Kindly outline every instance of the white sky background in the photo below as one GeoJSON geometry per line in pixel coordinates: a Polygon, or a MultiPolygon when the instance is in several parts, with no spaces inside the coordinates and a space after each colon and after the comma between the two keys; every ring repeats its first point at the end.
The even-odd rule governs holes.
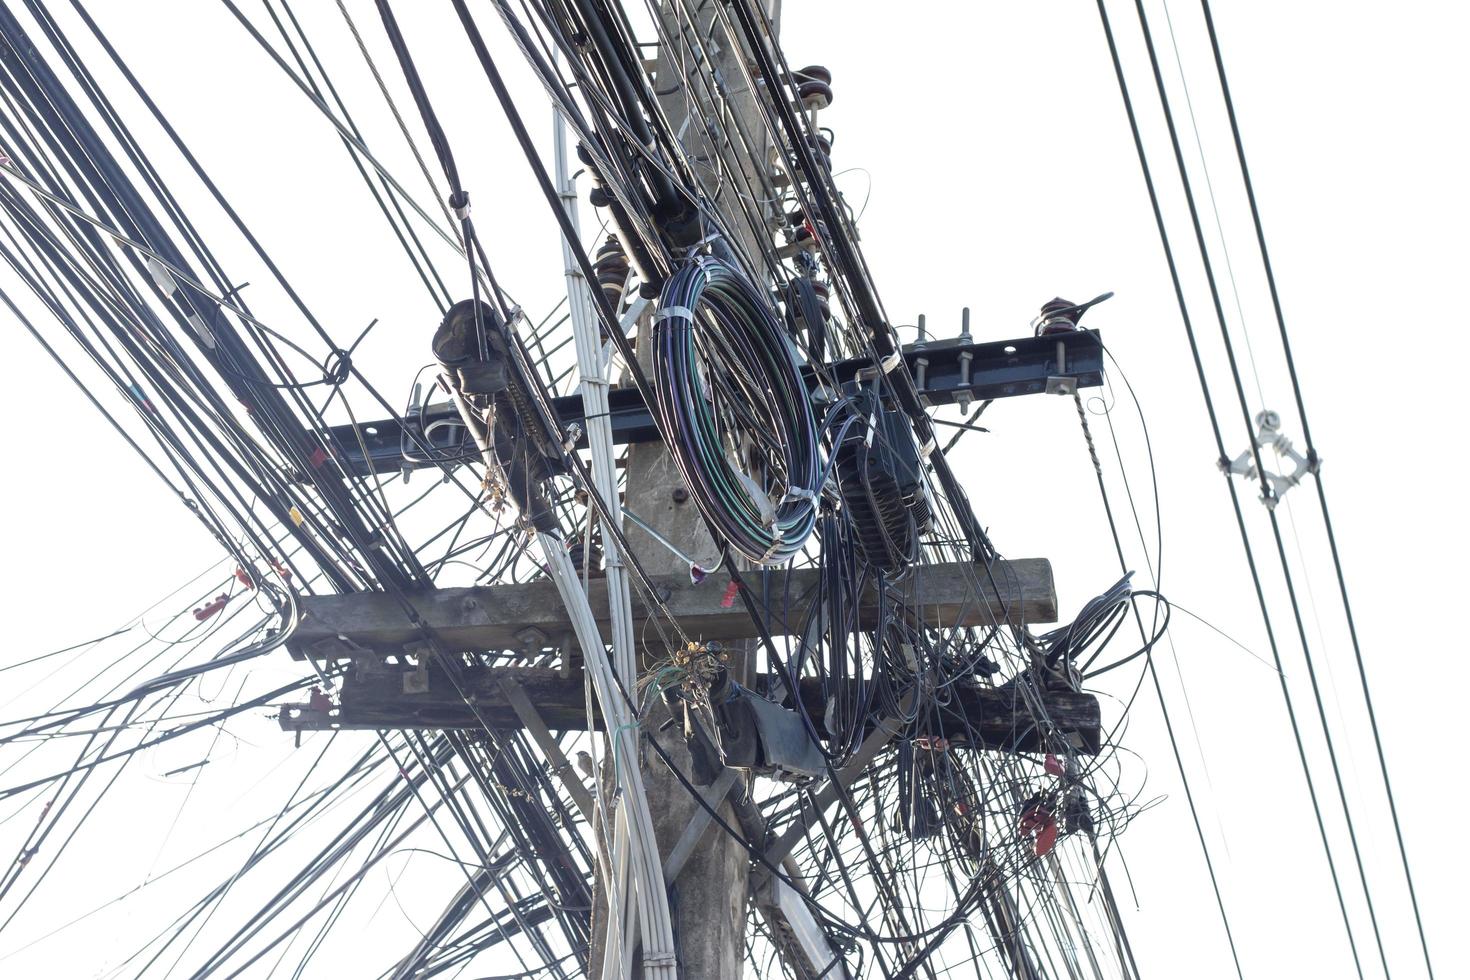
{"type": "MultiPolygon", "coordinates": [[[[1215,13],[1335,520],[1438,976],[1470,975],[1457,931],[1466,861],[1457,720],[1468,677],[1464,637],[1417,632],[1463,603],[1462,394],[1454,357],[1467,254],[1463,144],[1466,14],[1460,5],[1219,2],[1215,13]]],[[[961,306],[971,306],[977,340],[1022,336],[1042,300],[1119,294],[1090,315],[1137,391],[1151,434],[1161,496],[1165,595],[1270,658],[1094,4],[1019,4],[787,4],[782,39],[792,65],[823,63],[834,72],[834,168],[865,168],[873,187],[859,230],[887,310],[901,323],[927,312],[932,333],[957,334],[961,306]]],[[[356,361],[394,401],[403,401],[435,321],[411,272],[331,132],[217,4],[155,2],[93,11],[221,186],[339,339],[382,317],[356,361]]],[[[0,375],[12,420],[3,588],[11,635],[1,665],[114,630],[217,559],[218,550],[20,329],[4,330],[0,375]]],[[[1273,671],[1178,611],[1160,668],[1248,977],[1349,976],[1346,946],[1273,671]]],[[[242,738],[201,773],[177,833],[169,827],[190,783],[155,775],[196,760],[207,738],[144,760],[134,790],[117,793],[0,942],[2,956],[263,814],[294,786],[324,735],[292,754],[289,737],[264,720],[231,727],[242,738]]],[[[1006,556],[1051,558],[1065,619],[1118,573],[1071,400],[1036,397],[996,402],[956,462],[978,515],[1006,556]]],[[[548,309],[562,287],[555,229],[448,8],[403,4],[400,15],[456,152],[496,276],[531,312],[548,309]]],[[[1233,976],[1155,699],[1143,694],[1123,743],[1148,766],[1147,796],[1165,797],[1122,838],[1137,905],[1116,873],[1131,939],[1145,977],[1233,976]]],[[[1314,500],[1305,485],[1280,509],[1284,528],[1298,527],[1311,594],[1297,577],[1333,725],[1395,977],[1423,975],[1314,500]]],[[[1245,315],[1225,293],[1240,356],[1249,337],[1266,406],[1282,411],[1287,434],[1302,444],[1196,4],[1171,3],[1245,315]]],[[[1232,455],[1247,440],[1198,268],[1131,6],[1117,3],[1114,16],[1232,455]]],[[[133,949],[163,903],[188,899],[223,876],[202,873],[152,906],[109,914],[0,963],[0,976],[97,977],[133,949]]],[[[406,182],[415,174],[331,4],[302,2],[299,11],[373,144],[406,182]]],[[[1317,728],[1263,510],[1243,484],[1242,496],[1305,731],[1317,728]]],[[[371,935],[412,937],[395,918],[431,921],[456,879],[416,862],[371,935]]],[[[1147,459],[1131,403],[1120,394],[1113,419],[1152,548],[1147,459]]],[[[220,251],[258,285],[260,309],[273,312],[265,278],[192,181],[179,181],[220,251]]],[[[549,134],[549,111],[488,11],[481,22],[518,86],[522,110],[539,137],[549,134]]],[[[1132,568],[1144,566],[1104,418],[1091,417],[1132,568]]],[[[1147,4],[1189,160],[1198,162],[1161,3],[1147,4]]],[[[308,976],[363,976],[382,959],[359,939],[338,945],[308,976]]],[[[1369,977],[1378,969],[1345,838],[1329,820],[1369,977]]],[[[0,676],[6,718],[44,709],[13,674],[0,676]]],[[[1337,809],[1319,738],[1308,737],[1324,805],[1337,809]]],[[[840,178],[855,208],[868,192],[864,174],[840,178]]],[[[370,3],[352,9],[383,55],[370,3]]],[[[1104,689],[1126,698],[1137,675],[1123,670],[1104,689]]],[[[1263,402],[1246,370],[1251,413],[1263,402]]],[[[1195,170],[1212,245],[1217,235],[1195,170]]]]}

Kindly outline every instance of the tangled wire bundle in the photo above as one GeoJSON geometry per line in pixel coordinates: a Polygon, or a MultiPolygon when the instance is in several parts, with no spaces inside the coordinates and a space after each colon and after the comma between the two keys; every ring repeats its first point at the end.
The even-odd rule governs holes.
{"type": "Polygon", "coordinates": [[[654,357],[658,411],[676,461],[702,513],[736,551],[756,564],[783,564],[800,550],[814,526],[821,477],[818,431],[794,349],[764,296],[739,270],[716,258],[700,257],[671,276],[663,289],[655,318],[654,357]]]}

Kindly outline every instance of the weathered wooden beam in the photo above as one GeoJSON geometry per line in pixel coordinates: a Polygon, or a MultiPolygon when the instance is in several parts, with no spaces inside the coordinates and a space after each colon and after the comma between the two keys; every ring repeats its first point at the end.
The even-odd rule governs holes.
{"type": "MultiPolygon", "coordinates": [[[[1036,624],[1056,622],[1057,604],[1050,562],[1043,558],[993,562],[992,567],[962,563],[920,566],[906,579],[891,588],[932,626],[988,626],[998,622],[1036,624]]],[[[414,609],[443,644],[453,651],[522,649],[529,637],[541,636],[554,643],[569,632],[565,612],[553,582],[538,581],[485,587],[441,589],[409,596],[414,609]]],[[[424,638],[395,599],[381,593],[303,597],[301,623],[287,644],[294,657],[310,656],[315,644],[341,637],[378,652],[395,652],[424,638]]],[[[684,575],[653,576],[653,581],[665,605],[687,635],[700,640],[731,641],[749,636],[753,629],[741,603],[728,603],[729,576],[714,572],[696,586],[684,575]]],[[[761,607],[769,609],[769,633],[776,635],[799,631],[819,579],[816,568],[769,576],[769,587],[756,572],[745,576],[761,607]]],[[[858,612],[865,627],[877,625],[877,593],[871,590],[862,600],[858,612]]],[[[595,579],[589,585],[591,605],[601,618],[607,609],[606,583],[595,579]]],[[[634,617],[639,630],[650,618],[649,608],[634,590],[634,617]]]]}
{"type": "MultiPolygon", "coordinates": [[[[404,678],[411,674],[390,668],[350,671],[342,689],[340,707],[334,717],[308,726],[350,729],[472,729],[480,727],[479,718],[496,727],[521,728],[525,724],[504,690],[506,681],[516,684],[549,730],[586,730],[588,721],[585,691],[579,670],[566,677],[555,669],[527,667],[481,667],[464,669],[460,687],[456,687],[444,673],[430,665],[427,691],[404,693],[404,678]],[[474,712],[465,701],[473,698],[474,712]]],[[[953,686],[954,701],[936,718],[926,718],[926,728],[912,733],[941,736],[973,747],[1009,751],[1036,751],[1044,748],[1032,711],[1014,688],[964,683],[953,686]]],[[[1044,711],[1055,731],[1070,737],[1080,752],[1095,752],[1099,744],[1101,722],[1099,704],[1092,695],[1068,691],[1049,691],[1043,698],[1044,711]]],[[[816,679],[807,678],[799,685],[803,704],[812,717],[821,718],[825,711],[823,693],[816,679]]],[[[595,711],[591,722],[600,730],[602,721],[595,711]]]]}

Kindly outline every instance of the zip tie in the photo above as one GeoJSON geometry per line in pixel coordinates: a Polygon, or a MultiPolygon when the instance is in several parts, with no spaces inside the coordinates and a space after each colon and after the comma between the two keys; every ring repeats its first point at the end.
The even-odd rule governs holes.
{"type": "Polygon", "coordinates": [[[938,448],[937,442],[931,434],[928,441],[920,446],[920,453],[921,457],[927,460],[930,455],[938,448]]]}
{"type": "Polygon", "coordinates": [[[890,373],[902,363],[902,356],[900,350],[895,350],[881,361],[880,365],[884,374],[890,373]]]}
{"type": "MultiPolygon", "coordinates": [[[[713,242],[722,237],[718,231],[713,231],[708,233],[698,241],[689,247],[686,253],[688,257],[695,258],[699,264],[704,264],[701,260],[713,257],[695,254],[702,247],[713,242]]],[[[686,118],[686,126],[688,121],[686,118]]]]}
{"type": "Polygon", "coordinates": [[[803,487],[789,487],[781,502],[785,503],[793,501],[799,501],[804,499],[811,500],[816,500],[816,493],[803,487]]]}
{"type": "Polygon", "coordinates": [[[778,533],[775,537],[771,546],[760,559],[759,564],[764,564],[768,563],[775,553],[781,549],[784,543],[783,535],[778,533]]]}
{"type": "Polygon", "coordinates": [[[669,306],[656,311],[653,315],[652,319],[655,324],[663,320],[674,317],[682,317],[693,321],[695,314],[693,310],[684,306],[669,306]]]}

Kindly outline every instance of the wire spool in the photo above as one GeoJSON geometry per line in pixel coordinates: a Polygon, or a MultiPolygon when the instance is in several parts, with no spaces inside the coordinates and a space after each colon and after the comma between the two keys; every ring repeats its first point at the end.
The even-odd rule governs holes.
{"type": "Polygon", "coordinates": [[[814,526],[821,479],[818,432],[795,349],[761,291],[739,269],[706,255],[677,270],[664,286],[654,320],[654,376],[661,426],[675,460],[702,514],[739,554],[758,565],[779,565],[799,552],[814,526]]]}
{"type": "Polygon", "coordinates": [[[609,235],[604,243],[597,251],[593,267],[599,287],[608,301],[609,307],[615,311],[619,310],[622,297],[630,270],[630,263],[620,241],[616,235],[609,235]]]}

